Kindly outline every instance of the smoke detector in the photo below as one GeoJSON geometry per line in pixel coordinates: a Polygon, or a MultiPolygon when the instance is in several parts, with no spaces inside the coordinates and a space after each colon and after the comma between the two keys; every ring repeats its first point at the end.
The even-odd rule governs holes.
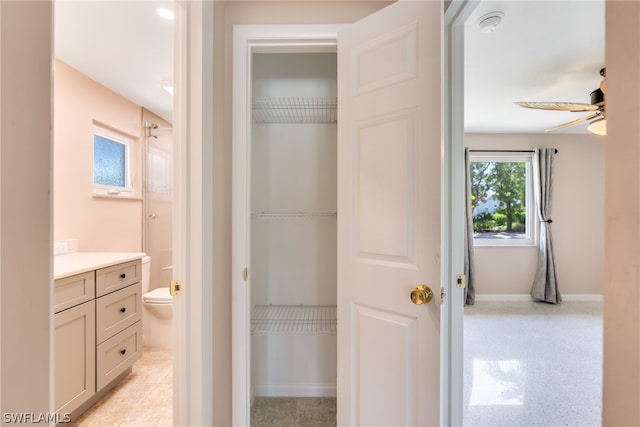
{"type": "Polygon", "coordinates": [[[486,34],[494,32],[500,24],[504,15],[504,13],[496,11],[497,12],[492,12],[484,15],[478,19],[477,23],[478,27],[482,33],[486,33],[486,34]]]}

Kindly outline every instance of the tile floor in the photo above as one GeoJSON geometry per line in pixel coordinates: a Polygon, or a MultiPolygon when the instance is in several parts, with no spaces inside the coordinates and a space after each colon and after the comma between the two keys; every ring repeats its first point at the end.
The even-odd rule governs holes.
{"type": "MultiPolygon", "coordinates": [[[[564,302],[559,305],[530,302],[480,302],[465,308],[464,329],[464,427],[567,426],[588,427],[601,425],[602,389],[602,304],[597,302],[564,302]]],[[[145,349],[142,358],[134,364],[133,372],[97,404],[71,425],[80,427],[89,426],[172,426],[172,373],[171,352],[145,349]]],[[[252,410],[252,427],[296,426],[335,426],[336,399],[284,398],[256,398],[252,410]]]]}
{"type": "Polygon", "coordinates": [[[299,398],[277,397],[256,397],[252,405],[251,412],[251,427],[327,427],[336,426],[336,398],[311,398],[307,397],[299,398]]]}
{"type": "Polygon", "coordinates": [[[70,425],[77,427],[95,427],[130,426],[142,427],[161,426],[172,426],[172,386],[172,356],[170,350],[150,349],[144,349],[142,358],[133,364],[133,372],[91,408],[70,425]]]}
{"type": "Polygon", "coordinates": [[[566,301],[558,305],[535,302],[480,302],[465,308],[464,329],[464,425],[468,427],[535,426],[545,427],[564,426],[588,427],[601,425],[602,396],[602,302],[572,302],[566,301]]]}

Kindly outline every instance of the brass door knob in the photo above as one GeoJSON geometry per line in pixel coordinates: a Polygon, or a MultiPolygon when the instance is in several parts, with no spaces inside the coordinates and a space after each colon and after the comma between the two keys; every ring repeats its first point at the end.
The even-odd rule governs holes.
{"type": "Polygon", "coordinates": [[[410,295],[412,303],[418,305],[427,304],[432,300],[433,296],[433,292],[428,286],[424,285],[417,285],[415,289],[411,293],[410,295]]]}

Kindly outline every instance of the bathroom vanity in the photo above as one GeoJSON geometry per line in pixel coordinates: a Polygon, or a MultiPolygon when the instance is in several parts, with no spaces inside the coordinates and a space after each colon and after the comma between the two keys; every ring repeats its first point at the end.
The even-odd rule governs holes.
{"type": "Polygon", "coordinates": [[[55,401],[56,412],[61,414],[70,413],[73,418],[83,412],[130,373],[133,362],[142,356],[141,259],[144,253],[86,253],[78,252],[54,256],[54,345],[55,401]]]}

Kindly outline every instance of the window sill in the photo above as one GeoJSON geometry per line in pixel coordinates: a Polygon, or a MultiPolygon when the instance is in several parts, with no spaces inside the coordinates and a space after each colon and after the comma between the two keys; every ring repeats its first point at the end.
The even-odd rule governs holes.
{"type": "Polygon", "coordinates": [[[138,201],[142,201],[143,199],[142,197],[133,195],[123,195],[119,194],[119,195],[97,194],[93,194],[94,199],[95,198],[114,199],[123,200],[138,201]]]}
{"type": "Polygon", "coordinates": [[[474,243],[474,248],[536,248],[539,246],[535,243],[528,242],[526,243],[518,244],[494,243],[496,244],[488,243],[484,243],[481,244],[474,243]]]}

